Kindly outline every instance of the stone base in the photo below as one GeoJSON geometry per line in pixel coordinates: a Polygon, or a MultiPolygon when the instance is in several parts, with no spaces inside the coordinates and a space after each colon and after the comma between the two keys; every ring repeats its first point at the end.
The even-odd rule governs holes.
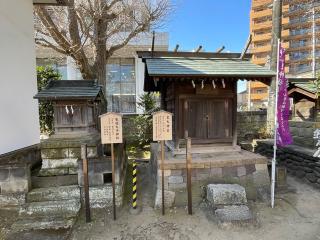
{"type": "Polygon", "coordinates": [[[96,158],[102,155],[102,149],[100,141],[100,135],[97,133],[94,134],[81,135],[80,137],[66,137],[64,138],[56,136],[52,137],[41,142],[41,147],[42,167],[39,173],[41,177],[42,176],[54,176],[74,174],[78,174],[78,161],[81,160],[81,144],[87,144],[87,158],[96,158]]]}
{"type": "MultiPolygon", "coordinates": [[[[193,203],[196,204],[200,203],[206,195],[205,187],[209,184],[238,184],[244,187],[246,191],[248,200],[257,200],[257,187],[269,186],[270,182],[267,165],[267,158],[244,150],[219,153],[215,151],[210,155],[208,146],[204,154],[200,153],[201,151],[197,147],[197,153],[192,154],[192,167],[191,174],[193,203]]],[[[179,154],[175,156],[170,151],[166,151],[164,165],[164,189],[175,193],[175,206],[186,206],[187,202],[187,182],[186,163],[185,156],[179,154]]],[[[161,167],[160,154],[158,144],[152,144],[151,160],[150,162],[152,175],[159,191],[161,188],[161,167]]]]}
{"type": "MultiPolygon", "coordinates": [[[[101,208],[112,207],[113,205],[113,198],[112,185],[110,184],[106,184],[101,186],[91,187],[89,189],[90,207],[93,208],[101,208]]],[[[122,206],[123,200],[122,188],[121,186],[117,184],[115,190],[116,202],[116,206],[122,206]]],[[[83,201],[84,199],[84,193],[82,188],[81,190],[81,194],[83,201]]]]}

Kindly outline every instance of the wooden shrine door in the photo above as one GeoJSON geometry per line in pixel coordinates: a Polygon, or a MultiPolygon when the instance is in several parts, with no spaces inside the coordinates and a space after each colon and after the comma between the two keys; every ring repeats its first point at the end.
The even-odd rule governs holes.
{"type": "Polygon", "coordinates": [[[188,133],[188,137],[192,138],[194,142],[201,142],[205,143],[214,142],[232,142],[232,99],[209,99],[185,99],[184,118],[184,123],[185,129],[188,133]]]}

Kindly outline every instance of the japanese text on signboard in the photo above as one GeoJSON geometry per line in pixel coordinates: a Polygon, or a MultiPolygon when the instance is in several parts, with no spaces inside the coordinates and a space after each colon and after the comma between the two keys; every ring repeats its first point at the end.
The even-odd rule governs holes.
{"type": "Polygon", "coordinates": [[[117,143],[122,143],[122,118],[120,114],[114,113],[106,113],[108,114],[101,115],[101,138],[102,144],[117,143]]]}
{"type": "Polygon", "coordinates": [[[153,140],[155,141],[168,140],[172,140],[172,117],[171,113],[163,111],[160,111],[153,114],[153,140]]]}

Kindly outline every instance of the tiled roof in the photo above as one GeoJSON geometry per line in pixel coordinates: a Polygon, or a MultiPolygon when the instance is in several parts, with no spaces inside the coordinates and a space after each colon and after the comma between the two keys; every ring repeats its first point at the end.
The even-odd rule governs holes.
{"type": "Polygon", "coordinates": [[[47,87],[34,96],[35,99],[44,100],[56,100],[61,99],[59,100],[66,99],[64,100],[70,99],[68,100],[75,99],[90,99],[95,100],[101,93],[102,95],[102,90],[101,86],[97,85],[96,81],[90,80],[53,80],[49,82],[47,87]]]}

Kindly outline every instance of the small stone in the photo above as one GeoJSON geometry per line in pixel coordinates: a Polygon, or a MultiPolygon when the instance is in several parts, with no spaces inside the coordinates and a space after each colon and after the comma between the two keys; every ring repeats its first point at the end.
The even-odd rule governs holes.
{"type": "MultiPolygon", "coordinates": [[[[173,206],[175,199],[175,192],[171,191],[169,191],[165,190],[164,193],[165,207],[169,207],[169,208],[173,206]]],[[[162,190],[157,190],[156,194],[155,203],[155,208],[157,209],[162,208],[162,190]]]]}

